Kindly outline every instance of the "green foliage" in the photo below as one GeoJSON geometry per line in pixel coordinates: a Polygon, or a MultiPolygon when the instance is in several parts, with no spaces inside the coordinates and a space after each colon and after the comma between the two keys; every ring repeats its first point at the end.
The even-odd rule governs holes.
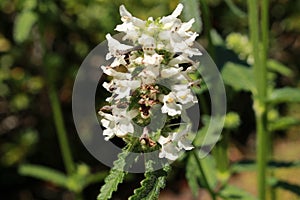
{"type": "Polygon", "coordinates": [[[274,91],[272,91],[268,99],[268,102],[273,104],[286,103],[293,103],[300,102],[300,89],[296,88],[286,87],[278,89],[274,89],[274,91]]]}
{"type": "Polygon", "coordinates": [[[95,174],[91,174],[88,166],[84,164],[81,164],[77,166],[77,170],[72,175],[68,176],[61,172],[48,167],[38,165],[28,164],[24,164],[20,165],[18,170],[21,175],[27,176],[46,181],[56,185],[67,189],[76,193],[80,192],[87,186],[92,183],[99,182],[103,180],[107,173],[105,172],[100,172],[95,174]]]}
{"type": "Polygon", "coordinates": [[[250,42],[248,37],[239,33],[230,33],[226,38],[226,44],[227,48],[232,50],[238,55],[240,59],[246,60],[251,56],[252,46],[250,42]]]}
{"type": "Polygon", "coordinates": [[[274,131],[285,130],[291,127],[291,126],[300,125],[300,120],[294,117],[290,117],[289,116],[285,117],[281,117],[275,120],[269,122],[269,123],[268,127],[269,131],[273,132],[274,131]]]}
{"type": "Polygon", "coordinates": [[[300,185],[295,184],[291,183],[288,182],[283,180],[279,180],[275,178],[273,178],[272,182],[271,180],[271,185],[273,188],[277,188],[281,189],[286,190],[295,194],[300,197],[300,185]]]}
{"type": "Polygon", "coordinates": [[[154,171],[152,166],[154,161],[150,160],[146,162],[146,167],[147,171],[145,173],[145,178],[141,183],[141,187],[137,189],[134,190],[134,194],[130,197],[129,196],[129,200],[147,200],[149,199],[154,200],[158,199],[159,194],[161,189],[165,187],[166,180],[168,173],[169,170],[170,172],[170,166],[165,166],[161,169],[154,171]]]}
{"type": "Polygon", "coordinates": [[[196,197],[198,196],[198,192],[200,187],[199,184],[199,180],[201,176],[201,174],[199,170],[196,162],[197,162],[194,156],[188,156],[186,166],[186,171],[185,175],[186,179],[194,197],[196,197]]]}
{"type": "Polygon", "coordinates": [[[285,76],[290,77],[294,74],[293,73],[291,69],[290,69],[286,66],[275,60],[271,59],[270,58],[267,62],[267,66],[269,70],[273,71],[285,76]]]}
{"type": "Polygon", "coordinates": [[[191,189],[194,196],[195,197],[197,197],[200,187],[203,187],[211,191],[216,187],[218,180],[217,181],[216,169],[216,165],[215,161],[213,157],[209,155],[204,158],[200,159],[200,152],[195,152],[194,154],[190,153],[187,159],[186,172],[185,176],[186,176],[189,185],[191,189]],[[200,167],[201,165],[201,169],[200,171],[200,167]]]}
{"type": "Polygon", "coordinates": [[[224,128],[231,129],[236,129],[240,124],[240,118],[238,114],[234,112],[230,112],[226,114],[225,122],[224,124],[224,128]]]}
{"type": "Polygon", "coordinates": [[[219,193],[220,196],[225,200],[230,200],[234,199],[239,200],[256,200],[258,199],[254,197],[249,193],[245,191],[240,188],[230,185],[228,185],[223,188],[222,189],[219,193]]]}
{"type": "Polygon", "coordinates": [[[134,148],[135,144],[130,144],[132,145],[128,145],[125,149],[124,147],[123,151],[118,155],[118,159],[113,163],[114,167],[110,170],[109,174],[105,179],[105,184],[101,187],[100,192],[100,193],[97,198],[99,200],[106,200],[111,198],[112,197],[112,193],[117,190],[119,184],[122,183],[127,173],[128,172],[124,171],[126,165],[130,164],[132,163],[126,163],[128,162],[127,158],[134,148]]]}
{"type": "MultiPolygon", "coordinates": [[[[5,143],[4,144],[0,146],[0,151],[1,155],[0,162],[5,166],[11,166],[19,163],[23,161],[28,153],[32,152],[32,147],[35,147],[37,142],[39,138],[38,134],[35,130],[31,129],[26,129],[28,130],[23,130],[21,136],[17,138],[14,138],[13,141],[5,143]]],[[[11,125],[16,124],[18,120],[15,116],[11,116],[5,120],[3,124],[7,125],[8,123],[11,125]]]]}
{"type": "Polygon", "coordinates": [[[17,16],[16,19],[14,26],[14,38],[17,43],[19,43],[23,42],[28,39],[29,36],[33,25],[37,22],[38,18],[37,14],[34,12],[30,10],[25,10],[27,11],[24,11],[17,16]]]}
{"type": "Polygon", "coordinates": [[[222,71],[222,75],[224,83],[227,85],[231,86],[234,90],[239,91],[250,91],[255,92],[256,90],[254,82],[254,77],[252,68],[247,67],[239,64],[229,62],[227,63],[226,63],[222,71]]]}
{"type": "Polygon", "coordinates": [[[48,167],[38,165],[28,164],[24,164],[19,166],[19,173],[25,176],[28,176],[36,178],[42,180],[52,182],[52,183],[62,187],[66,187],[68,182],[67,176],[61,172],[48,167]]]}
{"type": "MultiPolygon", "coordinates": [[[[255,161],[251,160],[244,160],[246,161],[242,161],[234,163],[233,163],[231,167],[231,171],[234,173],[239,173],[247,171],[253,171],[257,170],[255,161]]],[[[299,168],[300,166],[300,161],[289,162],[277,161],[272,161],[268,162],[268,168],[271,169],[288,168],[299,168]]]]}

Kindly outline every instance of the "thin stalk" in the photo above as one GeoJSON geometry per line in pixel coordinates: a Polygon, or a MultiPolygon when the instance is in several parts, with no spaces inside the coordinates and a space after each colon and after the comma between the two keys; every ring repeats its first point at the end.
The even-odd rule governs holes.
{"type": "Polygon", "coordinates": [[[262,37],[262,47],[261,49],[259,37],[260,32],[259,29],[259,25],[258,0],[247,0],[248,4],[249,14],[248,16],[250,33],[254,59],[254,75],[256,78],[256,86],[257,92],[253,94],[254,96],[254,108],[256,119],[257,146],[257,154],[256,152],[257,165],[258,197],[261,200],[266,200],[266,174],[267,166],[268,144],[267,119],[266,115],[267,113],[266,97],[267,95],[267,73],[266,66],[267,48],[268,40],[267,42],[268,33],[266,30],[268,27],[267,21],[268,19],[268,13],[266,13],[267,8],[269,4],[263,0],[262,16],[261,27],[263,36],[262,37]]]}
{"type": "Polygon", "coordinates": [[[216,164],[218,172],[219,177],[218,175],[219,180],[224,184],[229,177],[229,164],[228,151],[229,133],[228,131],[224,131],[222,135],[222,138],[216,145],[213,149],[212,151],[212,155],[213,155],[216,161],[216,164]]]}
{"type": "Polygon", "coordinates": [[[66,129],[65,129],[63,117],[61,108],[57,94],[53,84],[51,81],[47,81],[49,82],[49,89],[48,93],[50,101],[51,106],[52,108],[54,121],[58,138],[61,151],[64,164],[68,175],[70,175],[74,172],[75,168],[75,164],[74,164],[71,152],[69,143],[67,137],[66,129]]]}
{"type": "Polygon", "coordinates": [[[194,151],[196,150],[192,151],[199,169],[203,179],[204,185],[208,191],[212,199],[212,200],[216,200],[217,197],[215,193],[211,187],[210,186],[208,182],[208,180],[206,176],[205,172],[202,166],[201,161],[198,156],[196,151],[194,151]]]}
{"type": "Polygon", "coordinates": [[[212,28],[210,16],[209,8],[206,0],[200,0],[200,5],[202,9],[201,8],[202,14],[202,18],[204,22],[204,34],[207,36],[208,40],[208,51],[213,60],[215,60],[215,49],[212,41],[211,32],[212,28]]]}

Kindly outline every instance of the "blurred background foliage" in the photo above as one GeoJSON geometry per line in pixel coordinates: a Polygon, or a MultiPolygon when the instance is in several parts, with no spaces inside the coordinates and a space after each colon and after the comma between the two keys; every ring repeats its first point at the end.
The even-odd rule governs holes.
{"type": "MultiPolygon", "coordinates": [[[[48,91],[49,86],[56,88],[62,108],[68,135],[75,162],[80,163],[86,163],[89,167],[88,171],[97,172],[108,169],[92,157],[84,148],[78,138],[73,124],[71,108],[72,86],[77,71],[82,61],[93,48],[102,41],[107,33],[114,33],[114,27],[121,22],[118,9],[122,3],[137,17],[146,19],[150,16],[157,17],[169,14],[176,6],[179,1],[163,0],[78,0],[47,1],[43,0],[0,0],[0,152],[0,199],[72,199],[72,194],[54,184],[47,182],[25,177],[18,174],[18,165],[28,162],[51,167],[63,171],[63,164],[55,130],[52,111],[49,100],[48,91]]],[[[300,0],[270,0],[270,57],[288,67],[282,74],[275,77],[275,86],[299,86],[300,46],[300,0]]],[[[212,38],[216,51],[214,58],[220,70],[227,61],[243,64],[251,59],[249,43],[247,34],[248,28],[248,23],[246,15],[246,4],[244,0],[207,0],[209,7],[212,26],[212,38]]],[[[246,92],[233,93],[228,87],[228,109],[239,113],[241,120],[239,129],[235,129],[233,136],[238,147],[251,143],[251,134],[255,129],[252,108],[250,94],[246,92]]],[[[85,199],[94,199],[98,192],[99,185],[92,185],[84,190],[85,199]]],[[[205,35],[201,34],[198,40],[206,48],[209,42],[205,35]]],[[[288,113],[289,108],[281,107],[280,112],[288,113]]],[[[83,164],[76,170],[86,169],[83,164]]],[[[228,121],[229,126],[235,123],[228,121]]],[[[182,175],[172,175],[177,178],[182,175]]]]}

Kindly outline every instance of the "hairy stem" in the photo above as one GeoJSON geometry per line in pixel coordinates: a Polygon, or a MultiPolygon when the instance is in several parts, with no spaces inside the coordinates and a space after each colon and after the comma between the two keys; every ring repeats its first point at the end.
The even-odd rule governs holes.
{"type": "Polygon", "coordinates": [[[202,176],[205,188],[207,189],[212,199],[212,200],[216,200],[216,198],[217,198],[215,193],[211,187],[210,186],[208,182],[208,180],[206,176],[205,172],[202,166],[201,161],[198,156],[196,150],[192,151],[194,156],[196,160],[196,162],[200,171],[201,175],[202,176]]]}
{"type": "Polygon", "coordinates": [[[257,92],[254,92],[254,108],[256,119],[257,146],[257,165],[258,197],[260,200],[264,200],[266,197],[266,177],[267,163],[268,147],[267,116],[267,106],[266,102],[267,94],[267,73],[266,64],[268,49],[268,11],[268,4],[267,0],[262,0],[262,14],[261,12],[262,19],[261,23],[262,37],[262,46],[260,45],[259,34],[260,34],[259,27],[259,18],[258,7],[259,3],[258,0],[248,0],[248,5],[249,13],[248,17],[250,34],[251,38],[252,48],[254,59],[254,75],[256,78],[256,86],[257,92]]]}

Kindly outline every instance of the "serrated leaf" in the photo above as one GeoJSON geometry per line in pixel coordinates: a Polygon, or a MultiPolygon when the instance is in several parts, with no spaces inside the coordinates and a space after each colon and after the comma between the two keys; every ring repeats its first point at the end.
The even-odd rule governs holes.
{"type": "Polygon", "coordinates": [[[154,171],[152,171],[152,167],[151,166],[153,161],[149,160],[148,162],[147,160],[146,166],[147,170],[145,174],[145,178],[141,183],[141,187],[137,189],[134,190],[134,194],[130,197],[129,196],[129,200],[157,200],[161,189],[163,189],[165,186],[167,176],[170,169],[170,166],[165,166],[164,168],[154,171]]]}
{"type": "Polygon", "coordinates": [[[249,193],[245,191],[240,188],[230,185],[228,185],[222,189],[219,194],[223,199],[228,200],[257,200],[257,198],[256,198],[249,193]]]}
{"type": "Polygon", "coordinates": [[[278,73],[285,76],[291,77],[293,75],[293,71],[286,66],[279,62],[275,60],[271,59],[270,58],[267,62],[267,65],[268,69],[278,73]]]}
{"type": "Polygon", "coordinates": [[[97,200],[107,200],[111,198],[112,197],[112,193],[116,191],[118,187],[119,184],[122,183],[127,173],[127,171],[123,171],[126,165],[130,164],[126,159],[131,153],[135,145],[134,143],[127,148],[123,149],[121,153],[118,156],[118,160],[114,161],[114,165],[112,169],[110,171],[108,176],[107,176],[104,181],[106,183],[102,186],[100,190],[100,194],[98,195],[97,200]]]}
{"type": "Polygon", "coordinates": [[[298,88],[285,87],[283,88],[273,90],[268,99],[269,104],[270,103],[276,104],[281,103],[293,103],[300,102],[300,89],[298,88]]]}
{"type": "Polygon", "coordinates": [[[42,180],[51,182],[52,183],[59,186],[66,188],[68,188],[68,179],[66,176],[66,175],[59,171],[44,166],[29,164],[21,164],[18,170],[21,175],[28,176],[42,180]]]}
{"type": "Polygon", "coordinates": [[[280,117],[280,118],[273,121],[269,122],[269,130],[272,131],[285,130],[291,127],[291,126],[300,125],[300,120],[296,118],[292,117],[280,117]]]}
{"type": "Polygon", "coordinates": [[[202,29],[203,24],[202,22],[201,15],[199,7],[199,1],[197,0],[181,0],[181,2],[184,6],[183,10],[183,14],[184,20],[188,21],[189,20],[193,18],[195,19],[195,21],[192,27],[192,30],[198,32],[196,33],[201,33],[203,28],[202,29]]]}
{"type": "MultiPolygon", "coordinates": [[[[243,161],[237,162],[231,165],[231,171],[234,173],[238,173],[246,171],[253,171],[257,170],[255,161],[251,160],[245,160],[243,161]]],[[[271,161],[269,162],[268,163],[268,168],[272,169],[281,168],[296,168],[300,167],[300,161],[289,162],[271,161]]]]}
{"type": "Polygon", "coordinates": [[[229,62],[227,62],[224,67],[222,71],[222,75],[224,83],[227,85],[231,86],[234,90],[239,91],[250,91],[254,92],[256,91],[254,77],[252,68],[237,64],[229,62]]]}
{"type": "Polygon", "coordinates": [[[195,158],[191,153],[190,156],[188,158],[186,166],[186,171],[185,175],[186,179],[194,197],[196,198],[198,195],[199,187],[200,189],[198,180],[200,179],[201,175],[196,162],[195,158]]]}
{"type": "Polygon", "coordinates": [[[290,183],[286,181],[275,179],[275,182],[273,179],[273,182],[272,187],[276,188],[280,188],[286,190],[295,194],[299,196],[300,196],[300,185],[295,185],[297,184],[290,183]]]}
{"type": "Polygon", "coordinates": [[[17,15],[14,26],[13,34],[14,38],[14,40],[18,43],[24,42],[28,37],[32,28],[32,27],[37,20],[38,19],[36,13],[30,10],[26,10],[17,15]]]}

